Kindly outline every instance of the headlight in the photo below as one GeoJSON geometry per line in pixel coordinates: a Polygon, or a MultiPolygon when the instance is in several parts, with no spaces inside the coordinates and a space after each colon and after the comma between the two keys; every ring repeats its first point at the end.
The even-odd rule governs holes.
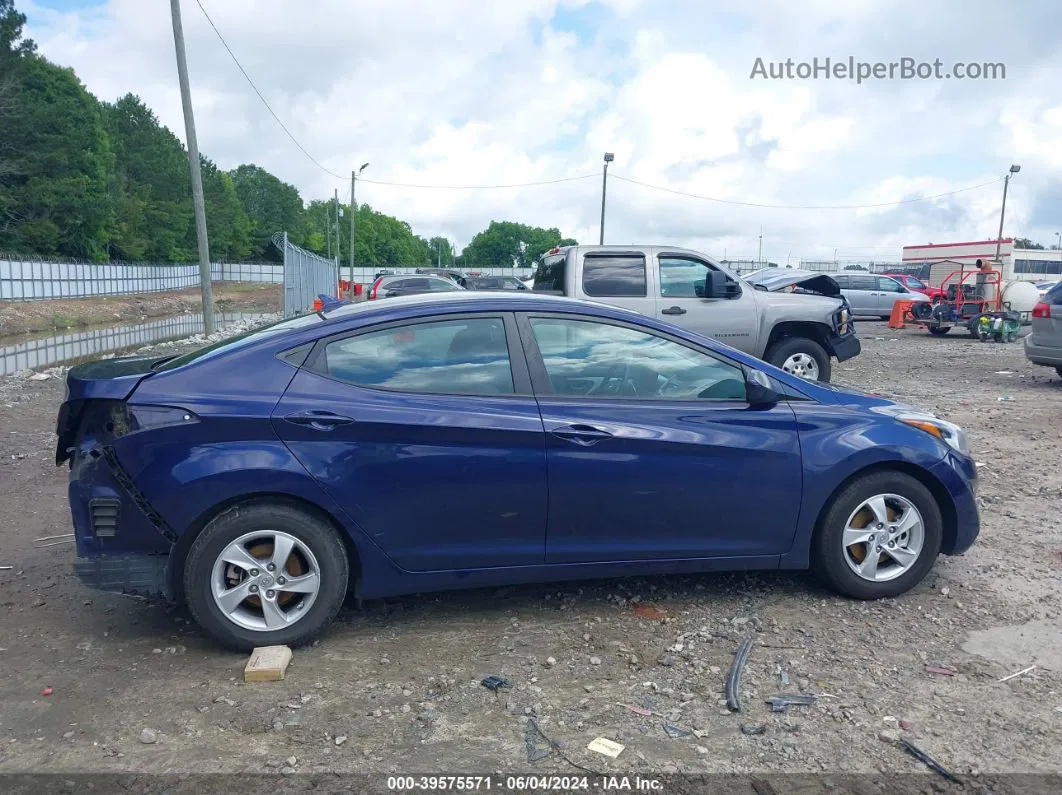
{"type": "Polygon", "coordinates": [[[873,410],[890,416],[903,423],[929,433],[964,455],[969,455],[970,451],[967,434],[961,427],[953,423],[938,418],[931,414],[911,409],[904,406],[893,406],[889,407],[877,407],[873,410]]]}

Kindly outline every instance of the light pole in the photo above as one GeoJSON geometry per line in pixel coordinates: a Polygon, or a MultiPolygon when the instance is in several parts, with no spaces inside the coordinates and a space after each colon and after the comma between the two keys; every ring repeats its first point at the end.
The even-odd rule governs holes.
{"type": "Polygon", "coordinates": [[[351,199],[351,222],[349,280],[349,290],[352,298],[353,296],[354,273],[355,261],[355,229],[356,207],[355,193],[356,183],[356,177],[370,164],[366,162],[356,172],[352,170],[351,199]]]}
{"type": "Polygon", "coordinates": [[[1056,232],[1057,243],[1056,244],[1056,250],[1062,252],[1062,232],[1056,232]]]}
{"type": "Polygon", "coordinates": [[[608,164],[614,160],[614,154],[606,152],[604,158],[602,192],[601,215],[599,244],[603,245],[604,237],[605,211],[607,180],[607,172],[608,164]]]}
{"type": "Polygon", "coordinates": [[[1003,230],[1005,208],[1009,179],[1012,174],[1016,174],[1021,170],[1021,165],[1011,165],[1009,170],[1005,177],[1004,189],[1001,207],[1001,215],[1000,219],[999,232],[997,236],[997,244],[995,258],[995,263],[1000,264],[1000,252],[1003,230]]]}

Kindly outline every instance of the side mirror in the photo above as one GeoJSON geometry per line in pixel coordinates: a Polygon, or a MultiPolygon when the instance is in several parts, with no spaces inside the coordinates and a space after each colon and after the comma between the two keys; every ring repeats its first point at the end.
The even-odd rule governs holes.
{"type": "Polygon", "coordinates": [[[720,271],[714,270],[710,270],[706,276],[705,281],[704,298],[725,299],[733,297],[739,294],[740,288],[729,280],[725,274],[720,271]]]}
{"type": "Polygon", "coordinates": [[[757,290],[767,292],[768,288],[762,284],[755,284],[753,289],[757,290]]]}
{"type": "Polygon", "coordinates": [[[781,401],[781,396],[774,388],[768,376],[760,370],[748,369],[745,374],[746,394],[746,400],[752,407],[769,407],[775,405],[781,401]]]}

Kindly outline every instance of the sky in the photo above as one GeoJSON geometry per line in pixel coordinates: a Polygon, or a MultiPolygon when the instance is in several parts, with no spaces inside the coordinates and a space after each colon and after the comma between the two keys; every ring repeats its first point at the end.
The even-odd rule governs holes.
{"type": "MultiPolygon", "coordinates": [[[[998,231],[1004,175],[1012,163],[1022,167],[1009,186],[1004,234],[1054,245],[1062,228],[1062,6],[1055,0],[801,0],[433,0],[181,0],[199,149],[224,169],[255,162],[298,188],[304,199],[350,196],[350,171],[367,161],[355,199],[406,221],[423,237],[445,236],[461,248],[493,219],[559,228],[581,242],[596,243],[600,232],[603,154],[610,151],[604,236],[606,243],[683,245],[720,258],[799,263],[800,258],[898,261],[904,244],[994,239],[998,231]],[[795,64],[830,61],[941,63],[939,78],[801,79],[795,64]],[[206,21],[200,2],[279,119],[311,157],[303,153],[274,119],[206,21]],[[978,64],[1002,63],[1005,79],[944,78],[957,63],[978,64]],[[766,69],[792,58],[794,75],[771,78],[752,74],[759,58],[766,69]]],[[[157,0],[15,0],[41,53],[75,72],[101,101],[136,93],[181,140],[185,139],[168,2],[157,0]]]]}

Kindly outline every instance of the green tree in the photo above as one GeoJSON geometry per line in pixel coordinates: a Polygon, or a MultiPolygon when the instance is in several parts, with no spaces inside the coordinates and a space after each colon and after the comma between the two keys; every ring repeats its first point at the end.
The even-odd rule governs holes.
{"type": "Polygon", "coordinates": [[[512,222],[491,221],[487,229],[475,235],[469,244],[462,252],[460,260],[464,267],[529,267],[551,248],[558,246],[577,245],[577,240],[562,237],[558,228],[545,229],[512,222]]]}
{"type": "Polygon", "coordinates": [[[168,129],[160,125],[156,116],[138,97],[128,94],[113,105],[104,105],[116,160],[115,209],[114,231],[110,249],[111,256],[118,259],[170,262],[195,259],[196,246],[189,247],[188,230],[194,223],[187,153],[179,139],[168,129]]]}
{"type": "MultiPolygon", "coordinates": [[[[201,156],[201,167],[211,261],[241,261],[247,259],[252,249],[252,224],[240,203],[232,179],[228,173],[221,170],[208,158],[201,156]]],[[[196,240],[194,222],[190,230],[190,243],[196,240]]]]}
{"type": "Polygon", "coordinates": [[[1041,244],[1037,243],[1027,238],[1017,238],[1014,242],[1014,248],[1030,250],[1043,250],[1046,248],[1041,244]]]}
{"type": "Polygon", "coordinates": [[[454,252],[448,239],[441,237],[432,237],[426,244],[431,263],[438,266],[449,267],[455,259],[454,252]]]}
{"type": "Polygon", "coordinates": [[[13,0],[0,0],[0,240],[12,231],[15,218],[15,202],[12,194],[11,179],[17,171],[15,155],[14,121],[18,105],[18,72],[25,58],[35,52],[35,42],[22,36],[26,19],[25,15],[17,12],[13,5],[13,0]]]}
{"type": "Polygon", "coordinates": [[[111,185],[114,177],[114,159],[99,103],[82,85],[72,70],[61,68],[34,54],[23,53],[15,69],[14,113],[3,121],[0,139],[18,144],[9,161],[5,190],[5,206],[11,222],[0,237],[0,246],[35,253],[99,259],[106,258],[113,216],[111,185]]]}
{"type": "Polygon", "coordinates": [[[261,167],[251,164],[244,164],[230,172],[240,203],[251,223],[252,256],[277,259],[282,255],[272,244],[272,236],[278,232],[287,232],[290,240],[297,245],[304,245],[306,236],[304,203],[297,189],[293,186],[282,181],[261,167]]]}

